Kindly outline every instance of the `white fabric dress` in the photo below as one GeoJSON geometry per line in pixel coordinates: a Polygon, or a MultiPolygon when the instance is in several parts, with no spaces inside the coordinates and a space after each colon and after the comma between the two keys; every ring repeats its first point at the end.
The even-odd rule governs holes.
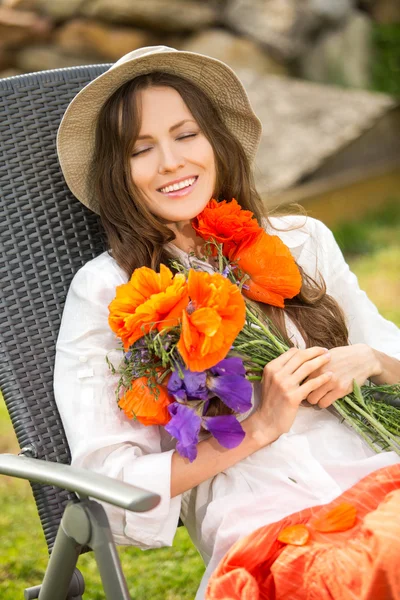
{"type": "MultiPolygon", "coordinates": [[[[71,449],[72,464],[107,475],[158,493],[162,499],[158,507],[147,513],[131,513],[104,503],[116,543],[134,545],[144,549],[172,544],[180,514],[207,567],[195,600],[202,600],[209,576],[225,553],[236,540],[261,526],[278,520],[303,508],[329,502],[370,472],[400,461],[394,452],[375,454],[359,436],[329,411],[301,406],[291,430],[269,446],[178,497],[170,498],[171,457],[174,450],[174,441],[163,429],[156,426],[146,427],[125,417],[116,404],[115,390],[118,377],[111,374],[106,363],[105,354],[117,364],[121,356],[118,340],[108,325],[108,306],[115,295],[116,286],[126,282],[129,277],[106,252],[84,265],[73,278],[66,301],[57,343],[54,382],[55,396],[71,449]]],[[[400,360],[400,330],[392,323],[384,319],[359,287],[329,229],[319,221],[308,217],[271,218],[274,231],[290,249],[298,264],[313,277],[320,272],[326,282],[328,293],[337,299],[346,314],[351,343],[364,343],[400,360]]],[[[297,346],[304,346],[304,342],[294,325],[287,320],[287,326],[297,346]]],[[[253,405],[259,402],[260,384],[254,384],[253,405]]],[[[187,254],[171,247],[182,261],[187,261],[187,254]]]]}

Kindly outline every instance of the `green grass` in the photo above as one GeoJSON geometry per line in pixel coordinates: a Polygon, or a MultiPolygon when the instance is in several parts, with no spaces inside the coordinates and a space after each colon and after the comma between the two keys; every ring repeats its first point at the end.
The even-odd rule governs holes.
{"type": "Polygon", "coordinates": [[[360,286],[377,306],[382,315],[400,326],[400,227],[400,198],[392,198],[384,207],[377,211],[371,210],[362,220],[343,223],[333,229],[336,238],[353,272],[357,275],[360,286]]]}
{"type": "MultiPolygon", "coordinates": [[[[360,222],[338,226],[334,232],[352,269],[358,276],[360,283],[385,317],[400,325],[400,280],[399,276],[400,254],[400,199],[390,203],[378,213],[372,213],[360,222]]],[[[23,597],[23,588],[40,583],[47,563],[47,550],[29,484],[23,481],[0,476],[0,600],[17,600],[23,597]]],[[[185,528],[179,528],[172,548],[165,548],[143,552],[135,548],[119,547],[119,553],[131,596],[137,600],[186,600],[193,599],[204,569],[202,561],[192,544],[185,528]]],[[[99,600],[105,598],[92,553],[81,556],[78,565],[85,578],[87,591],[84,596],[88,600],[99,600]]],[[[4,403],[0,398],[0,452],[19,452],[4,403]]]]}
{"type": "Polygon", "coordinates": [[[372,90],[390,94],[396,97],[400,97],[400,23],[391,23],[385,24],[373,23],[372,40],[373,49],[371,70],[372,80],[372,90]]]}

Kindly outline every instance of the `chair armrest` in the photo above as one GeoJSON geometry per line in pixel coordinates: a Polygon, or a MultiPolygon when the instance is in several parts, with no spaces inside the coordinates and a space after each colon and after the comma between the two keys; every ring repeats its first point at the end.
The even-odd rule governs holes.
{"type": "Polygon", "coordinates": [[[69,465],[32,458],[20,455],[0,454],[0,474],[16,477],[43,484],[52,485],[74,492],[84,497],[88,496],[134,512],[145,512],[157,506],[160,501],[160,496],[123,482],[85,469],[73,467],[69,465]]]}

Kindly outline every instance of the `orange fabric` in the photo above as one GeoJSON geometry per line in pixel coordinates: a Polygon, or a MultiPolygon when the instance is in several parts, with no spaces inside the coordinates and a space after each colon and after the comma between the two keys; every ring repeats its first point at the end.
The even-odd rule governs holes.
{"type": "Polygon", "coordinates": [[[125,393],[118,402],[119,407],[123,410],[126,416],[131,419],[136,419],[141,423],[145,425],[165,425],[170,421],[171,417],[167,409],[168,405],[175,400],[168,393],[167,388],[161,385],[156,384],[155,381],[147,377],[141,377],[132,381],[132,388],[125,393]]]}
{"type": "Polygon", "coordinates": [[[147,267],[142,267],[135,269],[129,282],[117,287],[116,296],[109,306],[109,324],[111,328],[123,341],[125,351],[136,341],[155,327],[160,330],[177,325],[180,321],[183,309],[187,306],[189,300],[185,276],[181,274],[173,275],[169,268],[162,264],[160,264],[160,274],[147,267]]]}
{"type": "Polygon", "coordinates": [[[283,308],[285,298],[292,298],[300,292],[302,281],[301,275],[297,265],[287,246],[282,242],[278,236],[272,236],[263,231],[251,244],[244,247],[240,246],[229,253],[229,259],[237,264],[240,270],[249,277],[242,290],[243,294],[253,300],[283,308]]]}
{"type": "Polygon", "coordinates": [[[308,600],[400,600],[400,463],[379,470],[367,476],[328,505],[314,507],[296,513],[278,522],[262,527],[236,543],[223,559],[209,581],[205,600],[308,600]],[[302,546],[286,545],[276,540],[282,529],[291,525],[311,523],[330,510],[344,502],[353,505],[357,511],[357,519],[354,527],[342,532],[321,533],[312,529],[309,542],[302,546]]]}
{"type": "Polygon", "coordinates": [[[188,290],[190,298],[189,309],[182,312],[182,332],[177,347],[188,369],[199,372],[209,368],[225,358],[234,340],[243,327],[245,320],[245,303],[238,287],[219,273],[211,274],[190,270],[188,278],[188,290]]]}

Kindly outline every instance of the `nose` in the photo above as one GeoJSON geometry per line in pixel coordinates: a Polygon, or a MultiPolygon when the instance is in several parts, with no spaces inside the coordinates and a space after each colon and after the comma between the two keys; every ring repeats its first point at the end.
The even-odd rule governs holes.
{"type": "Polygon", "coordinates": [[[184,166],[185,161],[177,146],[170,143],[167,143],[160,148],[159,173],[162,174],[175,171],[184,166]]]}

